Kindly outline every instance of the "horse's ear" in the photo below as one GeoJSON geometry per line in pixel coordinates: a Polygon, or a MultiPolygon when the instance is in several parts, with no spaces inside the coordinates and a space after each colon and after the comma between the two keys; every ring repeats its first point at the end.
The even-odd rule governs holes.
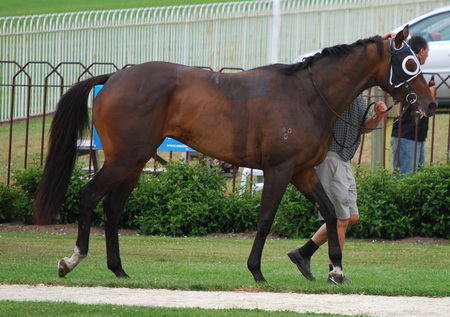
{"type": "Polygon", "coordinates": [[[409,25],[407,24],[404,28],[402,32],[405,40],[408,38],[409,34],[409,25]]]}
{"type": "Polygon", "coordinates": [[[406,25],[403,30],[396,35],[395,40],[395,47],[396,49],[400,49],[402,46],[404,41],[408,38],[409,34],[409,25],[406,25]]]}

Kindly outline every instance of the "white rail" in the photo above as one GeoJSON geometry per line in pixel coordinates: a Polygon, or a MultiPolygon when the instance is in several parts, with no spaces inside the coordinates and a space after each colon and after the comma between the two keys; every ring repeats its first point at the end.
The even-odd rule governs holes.
{"type": "MultiPolygon", "coordinates": [[[[281,20],[280,38],[274,40],[272,28],[274,18],[272,1],[248,1],[197,5],[82,12],[0,18],[0,61],[13,61],[22,66],[31,61],[46,61],[54,67],[62,62],[78,62],[86,66],[96,62],[110,62],[120,68],[128,64],[136,64],[153,60],[163,60],[195,66],[208,66],[215,70],[225,67],[237,67],[247,69],[270,63],[272,59],[272,42],[279,41],[278,61],[287,63],[302,53],[340,43],[350,43],[358,39],[384,33],[429,10],[450,3],[448,0],[280,0],[281,20]]],[[[29,65],[23,71],[15,64],[0,64],[0,121],[9,120],[11,111],[9,107],[14,106],[13,118],[24,117],[26,112],[23,106],[29,97],[31,114],[42,114],[42,94],[37,87],[30,92],[26,86],[29,82],[35,85],[43,85],[46,77],[53,69],[44,65],[29,65]],[[14,81],[17,86],[13,103],[10,84],[14,81]]],[[[81,65],[66,65],[51,74],[47,81],[56,85],[63,79],[65,85],[78,81],[81,65]]],[[[49,111],[53,111],[56,100],[60,94],[60,88],[52,88],[49,92],[49,111]]],[[[115,71],[114,67],[97,65],[89,70],[93,74],[115,71]]]]}

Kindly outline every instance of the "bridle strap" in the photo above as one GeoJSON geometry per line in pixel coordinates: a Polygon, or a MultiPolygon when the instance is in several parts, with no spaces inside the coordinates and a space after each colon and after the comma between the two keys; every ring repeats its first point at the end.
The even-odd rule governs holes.
{"type": "MultiPolygon", "coordinates": [[[[337,113],[334,110],[327,101],[325,97],[322,93],[314,79],[310,65],[309,64],[307,68],[309,73],[313,86],[318,94],[329,109],[337,118],[342,120],[347,124],[358,128],[359,130],[357,136],[351,146],[346,146],[339,143],[333,132],[333,138],[336,143],[340,146],[344,148],[351,148],[357,143],[359,135],[361,135],[364,128],[365,130],[364,124],[369,110],[371,106],[375,104],[375,102],[370,103],[365,112],[360,125],[356,125],[346,120],[341,116],[337,113]]],[[[405,87],[408,92],[408,96],[413,95],[415,96],[415,94],[410,92],[409,85],[405,81],[405,87]]],[[[405,112],[404,110],[402,113],[391,125],[395,124],[403,115],[405,112]]],[[[366,128],[372,130],[380,130],[384,128],[366,128]]],[[[390,110],[395,105],[391,105],[386,111],[386,112],[390,110]]],[[[417,99],[413,101],[415,102],[417,100],[417,99]]]]}
{"type": "Polygon", "coordinates": [[[393,99],[393,104],[397,104],[398,102],[398,100],[396,98],[394,85],[391,85],[389,84],[390,74],[392,68],[391,66],[392,62],[392,58],[394,55],[394,50],[393,39],[391,38],[388,39],[389,43],[389,60],[390,62],[388,76],[387,82],[391,91],[391,95],[393,99]]]}
{"type": "Polygon", "coordinates": [[[333,114],[339,118],[341,118],[341,116],[335,112],[329,104],[319,88],[313,77],[312,71],[310,65],[308,65],[308,71],[313,85],[316,91],[319,95],[323,101],[327,106],[333,114]]]}
{"type": "MultiPolygon", "coordinates": [[[[333,132],[333,138],[336,143],[343,148],[350,148],[354,146],[358,141],[359,137],[362,133],[362,129],[364,129],[364,123],[367,115],[370,108],[375,102],[371,103],[367,108],[362,119],[362,121],[360,125],[356,125],[346,120],[341,116],[337,113],[334,110],[327,101],[325,97],[322,93],[318,86],[313,77],[312,71],[310,66],[308,64],[308,72],[309,72],[312,83],[316,91],[319,95],[323,101],[334,115],[339,119],[343,121],[347,124],[358,128],[358,132],[356,137],[352,145],[348,146],[343,145],[338,142],[333,132]]],[[[376,129],[380,129],[378,128],[373,128],[376,129]]]]}
{"type": "MultiPolygon", "coordinates": [[[[327,106],[332,113],[339,119],[343,121],[349,125],[359,128],[360,130],[365,129],[364,124],[360,125],[356,125],[346,120],[333,109],[327,101],[325,97],[322,93],[318,86],[313,77],[312,71],[310,66],[308,66],[308,72],[309,72],[312,83],[316,91],[323,101],[327,106]]],[[[372,102],[367,108],[365,112],[363,120],[365,121],[365,118],[370,108],[375,102],[372,102]]],[[[373,128],[374,130],[377,129],[381,129],[379,128],[373,128]]]]}

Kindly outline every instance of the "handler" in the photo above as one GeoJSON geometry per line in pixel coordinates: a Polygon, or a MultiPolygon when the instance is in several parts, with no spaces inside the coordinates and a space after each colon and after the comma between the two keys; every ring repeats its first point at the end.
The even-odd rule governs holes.
{"type": "MultiPolygon", "coordinates": [[[[356,202],[357,198],[356,184],[351,165],[351,160],[354,156],[361,141],[360,126],[366,111],[366,103],[360,94],[337,120],[333,128],[333,139],[328,153],[325,160],[315,169],[327,195],[336,209],[338,235],[341,251],[343,251],[345,242],[345,234],[348,227],[354,225],[359,219],[359,214],[356,202]]],[[[312,255],[328,240],[326,223],[324,223],[307,243],[301,247],[292,250],[287,254],[291,260],[308,280],[314,281],[316,277],[311,273],[310,263],[312,255]]],[[[363,133],[372,132],[387,114],[387,105],[382,101],[377,101],[374,108],[375,114],[365,119],[363,133]]],[[[383,39],[394,38],[397,34],[391,32],[382,36],[383,39]]],[[[329,275],[327,282],[335,284],[340,284],[329,275]]],[[[352,282],[348,277],[343,276],[343,283],[352,282]]],[[[319,211],[319,219],[323,219],[319,211]]],[[[333,268],[330,263],[330,272],[333,268]]]]}
{"type": "MultiPolygon", "coordinates": [[[[366,103],[360,94],[352,103],[342,115],[336,122],[333,129],[333,139],[328,153],[325,159],[316,169],[317,174],[324,188],[327,195],[331,200],[336,211],[337,219],[337,229],[341,250],[344,250],[345,237],[345,233],[348,227],[355,224],[359,219],[359,215],[356,202],[357,196],[355,179],[352,172],[351,161],[357,150],[361,140],[358,127],[361,123],[366,109],[366,103]]],[[[322,245],[328,240],[326,223],[324,223],[307,243],[300,248],[296,248],[289,252],[288,255],[292,262],[297,265],[301,273],[309,280],[313,281],[316,279],[311,272],[310,265],[310,261],[312,256],[318,249],[322,245]]],[[[375,115],[366,118],[364,126],[363,133],[371,132],[387,114],[387,108],[384,102],[379,101],[375,103],[375,115]]],[[[327,282],[338,284],[330,275],[327,282]]],[[[344,276],[343,283],[352,281],[344,276]]],[[[323,219],[319,212],[319,217],[322,221],[323,219]]],[[[333,269],[330,263],[330,271],[333,269]]]]}

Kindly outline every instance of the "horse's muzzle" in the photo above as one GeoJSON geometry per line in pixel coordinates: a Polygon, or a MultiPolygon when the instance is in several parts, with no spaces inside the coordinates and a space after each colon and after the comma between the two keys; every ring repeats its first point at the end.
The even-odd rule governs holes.
{"type": "Polygon", "coordinates": [[[428,115],[426,116],[430,116],[434,115],[438,107],[438,103],[437,101],[433,101],[428,104],[428,107],[429,113],[425,113],[428,115]]]}
{"type": "Polygon", "coordinates": [[[436,102],[431,102],[428,107],[429,107],[430,110],[434,112],[438,107],[438,103],[436,102]]]}
{"type": "Polygon", "coordinates": [[[438,107],[438,102],[434,100],[434,101],[429,102],[427,107],[422,107],[421,103],[416,103],[415,106],[417,107],[411,107],[411,112],[412,116],[421,118],[421,117],[425,116],[430,117],[434,115],[438,107]]]}

